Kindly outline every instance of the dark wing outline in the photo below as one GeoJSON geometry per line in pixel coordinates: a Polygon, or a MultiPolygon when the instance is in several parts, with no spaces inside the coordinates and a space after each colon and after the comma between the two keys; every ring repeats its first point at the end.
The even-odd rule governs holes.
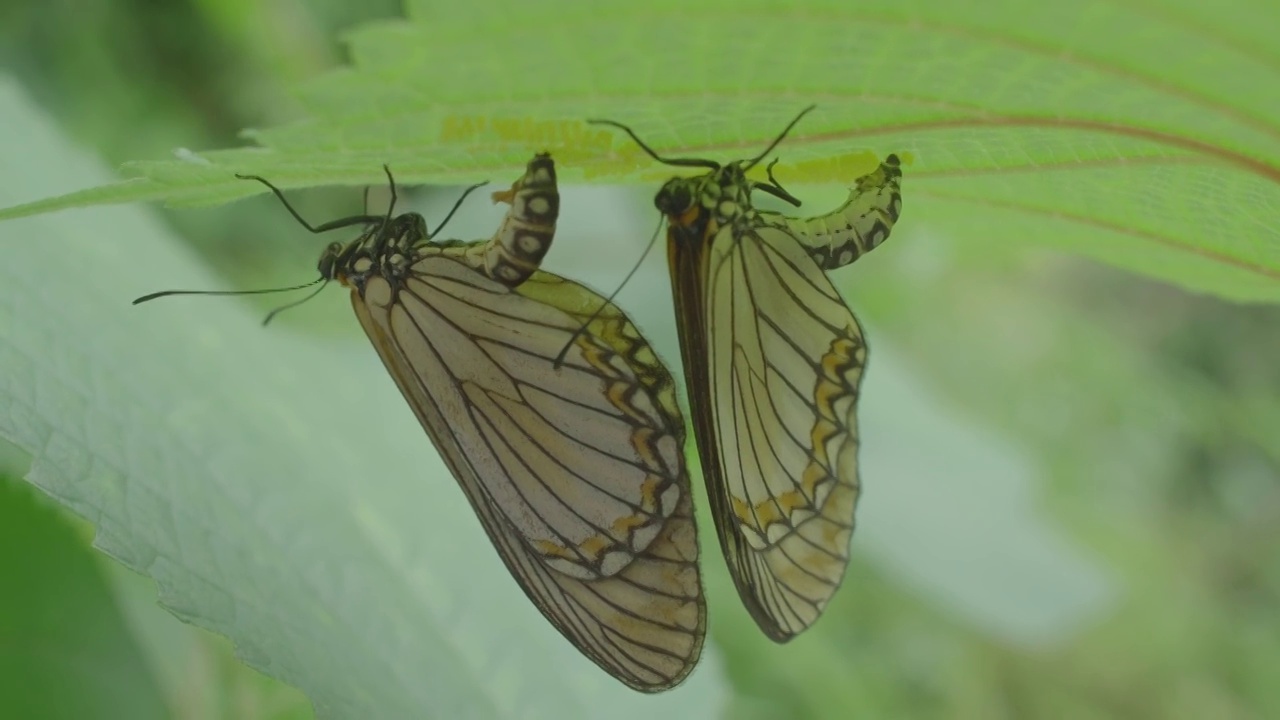
{"type": "MultiPolygon", "coordinates": [[[[846,569],[858,493],[856,399],[867,352],[860,326],[824,273],[801,243],[782,226],[726,227],[706,239],[680,236],[685,229],[674,225],[669,232],[669,260],[693,423],[720,542],[742,601],[763,631],[773,640],[784,643],[814,623],[841,582],[846,569]],[[771,253],[790,264],[791,272],[812,284],[807,299],[827,304],[826,311],[845,317],[844,327],[832,322],[826,351],[809,359],[813,379],[803,380],[779,373],[775,379],[754,378],[781,393],[811,394],[812,426],[750,446],[758,467],[775,442],[801,444],[806,437],[815,440],[807,449],[807,462],[826,472],[814,473],[808,491],[803,491],[806,468],[788,474],[788,484],[802,494],[783,509],[765,477],[756,483],[767,491],[767,498],[751,491],[746,478],[729,467],[747,468],[747,462],[725,458],[727,438],[739,430],[736,421],[743,411],[763,412],[756,398],[747,399],[734,379],[751,376],[734,372],[742,338],[716,324],[716,302],[729,302],[734,322],[751,311],[757,340],[762,337],[757,301],[786,296],[797,312],[813,314],[778,277],[767,287],[749,287],[749,307],[732,305],[740,300],[713,285],[716,275],[747,252],[771,253]],[[733,355],[726,381],[718,380],[714,369],[716,348],[728,347],[733,355]],[[750,523],[761,525],[761,516],[772,504],[767,531],[749,539],[750,523]],[[720,403],[728,397],[735,417],[725,421],[720,403]],[[837,458],[828,458],[828,443],[835,441],[837,458]],[[743,498],[735,496],[730,482],[738,482],[743,498]],[[735,425],[723,433],[721,423],[735,425]]],[[[785,322],[773,319],[771,333],[785,337],[785,322]]],[[[742,449],[735,435],[732,446],[742,449]]]]}
{"type": "MultiPolygon", "coordinates": [[[[496,505],[458,441],[455,424],[447,422],[427,392],[418,372],[389,334],[391,309],[367,304],[358,293],[352,293],[353,309],[386,367],[455,476],[502,559],[527,596],[554,626],[600,667],[634,689],[652,693],[680,684],[697,663],[705,636],[706,612],[697,562],[698,546],[687,475],[681,464],[682,492],[675,508],[656,537],[623,568],[611,576],[596,580],[581,580],[552,569],[528,545],[496,505]]],[[[530,282],[560,283],[571,292],[595,294],[575,283],[539,271],[530,282]]],[[[619,310],[623,328],[631,328],[626,344],[644,343],[619,310]]],[[[678,412],[673,419],[664,409],[670,403],[660,402],[667,420],[676,424],[682,447],[683,431],[678,412]]],[[[644,373],[666,375],[660,364],[642,368],[644,373]]],[[[534,301],[551,304],[547,297],[534,301]]]]}

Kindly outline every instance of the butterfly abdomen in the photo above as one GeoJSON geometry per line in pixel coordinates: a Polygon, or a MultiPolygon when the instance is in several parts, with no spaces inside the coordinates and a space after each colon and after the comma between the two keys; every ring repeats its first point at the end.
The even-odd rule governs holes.
{"type": "Polygon", "coordinates": [[[828,270],[847,265],[883,243],[888,237],[900,214],[901,206],[901,170],[898,156],[890,154],[876,170],[857,179],[847,201],[839,208],[829,214],[807,218],[780,218],[781,224],[799,239],[820,266],[828,270]]]}
{"type": "Polygon", "coordinates": [[[476,248],[482,254],[480,269],[491,278],[511,287],[521,284],[539,267],[552,242],[559,209],[559,202],[554,163],[548,153],[537,154],[528,164],[525,173],[509,190],[493,193],[493,200],[511,203],[511,208],[492,241],[476,248]]]}

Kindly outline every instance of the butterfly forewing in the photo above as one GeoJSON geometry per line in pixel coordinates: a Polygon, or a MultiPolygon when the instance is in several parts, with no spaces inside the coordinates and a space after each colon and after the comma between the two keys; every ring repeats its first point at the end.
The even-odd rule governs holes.
{"type": "Polygon", "coordinates": [[[866,354],[860,327],[827,278],[792,236],[777,228],[762,226],[736,233],[727,227],[711,243],[711,275],[701,307],[711,332],[702,349],[707,367],[707,395],[712,401],[713,430],[720,462],[716,495],[722,497],[727,522],[721,522],[722,543],[738,581],[749,592],[774,637],[790,637],[812,624],[840,583],[847,563],[857,489],[857,434],[855,405],[866,354]]]}
{"type": "Polygon", "coordinates": [[[689,484],[682,457],[684,432],[670,376],[624,313],[608,304],[583,332],[574,334],[605,299],[581,285],[535,269],[550,242],[558,203],[550,159],[540,155],[510,192],[494,195],[513,207],[501,230],[489,242],[432,244],[415,239],[385,245],[408,247],[409,263],[402,272],[368,272],[357,254],[339,277],[351,286],[354,311],[386,366],[463,489],[508,568],[542,613],[592,660],[632,688],[655,692],[680,682],[697,662],[706,629],[689,484]],[[570,342],[561,368],[553,359],[570,342]]]}
{"type": "MultiPolygon", "coordinates": [[[[499,553],[524,590],[544,614],[589,657],[627,684],[647,692],[670,687],[685,677],[697,661],[705,631],[705,611],[697,565],[698,550],[687,480],[673,510],[651,542],[611,577],[588,581],[560,571],[530,547],[526,537],[505,517],[499,498],[487,492],[480,476],[482,469],[460,440],[473,430],[445,420],[450,405],[434,401],[420,380],[424,368],[410,360],[380,311],[363,302],[354,302],[356,312],[387,367],[462,486],[499,553]]],[[[664,415],[668,427],[657,431],[679,434],[680,416],[664,415]]],[[[569,285],[564,293],[568,300],[576,293],[591,293],[580,286],[569,285]]],[[[660,366],[644,371],[649,375],[666,373],[660,366]]]]}
{"type": "Polygon", "coordinates": [[[823,270],[847,264],[885,240],[900,211],[900,167],[892,155],[878,169],[857,181],[848,201],[833,213],[809,219],[755,211],[749,197],[755,184],[745,178],[743,163],[732,163],[697,177],[673,179],[659,193],[655,203],[667,214],[670,270],[694,427],[720,541],[740,595],[758,625],[774,640],[785,642],[815,622],[842,581],[847,565],[859,487],[856,406],[867,350],[860,325],[823,270]]]}

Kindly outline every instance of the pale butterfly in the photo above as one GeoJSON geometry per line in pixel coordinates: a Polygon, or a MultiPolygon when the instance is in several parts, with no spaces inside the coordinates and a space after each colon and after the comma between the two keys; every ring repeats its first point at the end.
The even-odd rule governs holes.
{"type": "Polygon", "coordinates": [[[708,159],[662,157],[624,125],[608,120],[589,121],[621,128],[652,158],[669,166],[705,168],[703,175],[668,180],[657,193],[654,203],[668,221],[668,259],[693,426],[721,546],[742,601],[762,630],[775,641],[785,642],[815,623],[844,578],[859,491],[856,405],[868,351],[861,327],[825,272],[852,262],[884,241],[899,216],[901,169],[897,155],[890,155],[874,171],[856,180],[846,203],[827,215],[796,219],[754,209],[751,193],[760,190],[798,206],[799,202],[773,179],[770,164],[767,183],[745,177],[780,142],[810,107],[804,111],[757,157],[723,164],[708,159]]]}
{"type": "MultiPolygon", "coordinates": [[[[355,314],[386,367],[463,490],[505,564],[529,598],[564,636],[608,673],[637,690],[653,693],[679,684],[697,663],[707,627],[690,490],[683,454],[685,433],[672,377],[623,311],[583,285],[537,269],[552,241],[560,204],[553,160],[539,154],[512,188],[493,196],[512,205],[496,235],[484,242],[437,241],[418,212],[393,215],[395,188],[386,215],[357,215],[313,227],[297,215],[277,188],[258,177],[312,233],[357,226],[362,233],[352,242],[329,244],[319,260],[320,279],[348,286],[355,314]],[[560,365],[552,361],[568,342],[569,348],[560,365]]],[[[169,291],[139,298],[136,302],[192,291],[169,291]]]]}

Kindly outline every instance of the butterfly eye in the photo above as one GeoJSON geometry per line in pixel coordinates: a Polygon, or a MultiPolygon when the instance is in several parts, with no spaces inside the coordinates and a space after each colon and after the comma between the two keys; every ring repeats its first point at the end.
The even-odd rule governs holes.
{"type": "Polygon", "coordinates": [[[341,252],[342,246],[337,242],[333,242],[328,245],[323,252],[318,262],[318,269],[321,277],[328,279],[333,279],[336,262],[341,252]]]}
{"type": "Polygon", "coordinates": [[[687,184],[677,180],[669,182],[662,187],[655,197],[655,205],[659,211],[667,215],[679,215],[687,211],[692,202],[692,197],[687,184]]]}

